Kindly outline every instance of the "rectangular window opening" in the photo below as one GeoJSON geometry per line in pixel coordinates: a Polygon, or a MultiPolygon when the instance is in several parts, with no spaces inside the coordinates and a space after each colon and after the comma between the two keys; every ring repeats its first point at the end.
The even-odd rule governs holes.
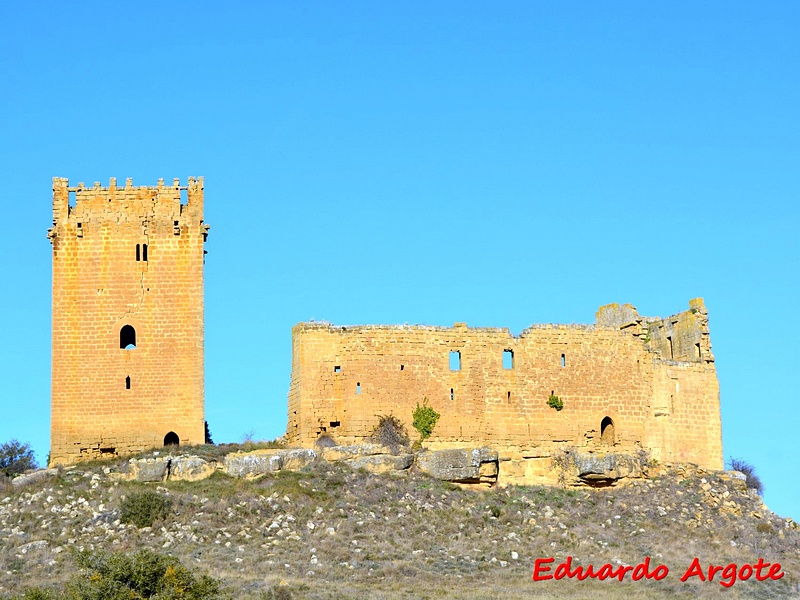
{"type": "Polygon", "coordinates": [[[142,260],[145,262],[149,261],[148,260],[148,245],[143,243],[142,248],[143,249],[142,256],[142,260]]]}
{"type": "Polygon", "coordinates": [[[561,366],[562,368],[566,366],[565,354],[561,354],[561,366]]]}
{"type": "Polygon", "coordinates": [[[402,371],[404,370],[404,366],[402,363],[400,366],[400,370],[402,371]]]}
{"type": "Polygon", "coordinates": [[[136,260],[138,263],[141,259],[140,248],[140,244],[136,244],[136,260]]]}
{"type": "Polygon", "coordinates": [[[357,382],[356,389],[356,394],[360,394],[361,392],[361,386],[360,382],[357,382]]]}
{"type": "Polygon", "coordinates": [[[450,400],[453,401],[454,401],[454,390],[452,387],[450,390],[450,400]]]}
{"type": "Polygon", "coordinates": [[[334,372],[337,373],[341,372],[341,366],[337,365],[335,366],[334,367],[334,372]]]}
{"type": "Polygon", "coordinates": [[[700,343],[696,343],[695,346],[696,359],[697,358],[699,359],[702,358],[700,343]]]}
{"type": "Polygon", "coordinates": [[[335,428],[340,426],[340,421],[333,421],[329,423],[329,424],[331,428],[335,428]]]}
{"type": "Polygon", "coordinates": [[[507,401],[510,405],[511,401],[511,393],[509,390],[507,393],[507,401]]]}
{"type": "Polygon", "coordinates": [[[450,351],[449,356],[449,365],[451,371],[461,371],[461,351],[450,351]]]}
{"type": "Polygon", "coordinates": [[[76,192],[74,191],[69,191],[68,194],[68,207],[73,209],[76,205],[76,192]]]}
{"type": "Polygon", "coordinates": [[[131,389],[131,380],[130,376],[127,376],[125,381],[126,383],[126,389],[131,389]]]}
{"type": "Polygon", "coordinates": [[[672,359],[674,358],[672,337],[671,336],[667,336],[668,345],[669,349],[669,358],[672,359]]]}
{"type": "Polygon", "coordinates": [[[513,369],[514,365],[514,356],[513,351],[509,349],[505,349],[503,352],[502,359],[503,369],[509,370],[513,369]]]}
{"type": "Polygon", "coordinates": [[[180,202],[182,206],[188,205],[188,190],[184,189],[180,189],[180,202]]]}

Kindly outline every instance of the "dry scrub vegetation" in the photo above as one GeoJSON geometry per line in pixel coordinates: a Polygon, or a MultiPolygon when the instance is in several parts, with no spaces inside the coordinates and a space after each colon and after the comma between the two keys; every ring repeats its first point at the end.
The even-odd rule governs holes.
{"type": "MultiPolygon", "coordinates": [[[[682,467],[656,478],[600,490],[524,487],[478,491],[466,490],[411,472],[401,477],[374,475],[319,461],[298,472],[283,471],[254,480],[233,479],[219,473],[203,481],[148,484],[112,480],[100,464],[71,468],[30,484],[0,489],[0,598],[44,598],[61,598],[70,585],[100,577],[86,566],[120,552],[130,555],[145,548],[160,555],[182,576],[205,582],[217,597],[238,599],[301,598],[437,599],[586,598],[787,598],[800,596],[800,533],[796,524],[770,513],[757,495],[729,476],[682,467]],[[535,558],[553,556],[558,561],[570,555],[577,564],[637,564],[649,555],[655,564],[667,564],[671,574],[662,581],[530,581],[535,558]],[[754,563],[758,558],[781,563],[787,576],[778,581],[740,581],[728,590],[715,583],[678,581],[696,555],[703,564],[754,563]],[[136,516],[123,520],[123,509],[136,516]]],[[[158,598],[193,598],[164,592],[158,598]]]]}

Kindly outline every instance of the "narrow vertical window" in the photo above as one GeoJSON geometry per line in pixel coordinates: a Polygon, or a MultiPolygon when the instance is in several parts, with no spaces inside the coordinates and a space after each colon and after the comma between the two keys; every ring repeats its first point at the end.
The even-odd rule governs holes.
{"type": "Polygon", "coordinates": [[[138,263],[141,259],[141,253],[140,255],[141,249],[140,244],[136,244],[136,260],[138,263]]]}
{"type": "Polygon", "coordinates": [[[702,358],[700,343],[696,343],[695,346],[695,350],[696,358],[700,359],[701,358],[702,358]]]}
{"type": "Polygon", "coordinates": [[[148,260],[148,245],[143,243],[142,248],[142,260],[145,262],[149,261],[148,260]]]}
{"type": "Polygon", "coordinates": [[[454,390],[452,387],[450,390],[450,400],[453,401],[454,399],[454,390]]]}
{"type": "Polygon", "coordinates": [[[565,354],[561,354],[561,365],[562,369],[566,365],[565,354]]]}
{"type": "Polygon", "coordinates": [[[127,376],[125,381],[126,389],[131,389],[131,380],[130,376],[127,376]]]}
{"type": "Polygon", "coordinates": [[[450,351],[449,356],[449,365],[451,371],[461,371],[461,351],[450,351]]]}
{"type": "Polygon", "coordinates": [[[503,369],[510,370],[514,368],[514,355],[512,350],[508,349],[503,350],[502,362],[503,364],[503,369]]]}
{"type": "Polygon", "coordinates": [[[510,405],[511,401],[511,393],[509,390],[507,393],[507,401],[510,405]]]}
{"type": "Polygon", "coordinates": [[[361,392],[361,386],[360,382],[357,382],[356,389],[356,394],[360,394],[361,392]]]}
{"type": "Polygon", "coordinates": [[[673,341],[671,336],[667,337],[669,352],[669,358],[672,359],[674,358],[673,347],[673,341]]]}

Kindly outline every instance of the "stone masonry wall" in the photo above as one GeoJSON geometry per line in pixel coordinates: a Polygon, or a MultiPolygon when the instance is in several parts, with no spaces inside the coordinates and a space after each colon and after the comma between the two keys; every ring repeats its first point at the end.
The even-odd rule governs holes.
{"type": "Polygon", "coordinates": [[[203,178],[190,178],[187,186],[181,186],[178,180],[167,186],[161,179],[156,187],[133,187],[130,179],[120,188],[112,178],[108,187],[69,186],[67,179],[53,178],[53,228],[47,232],[53,246],[52,389],[51,464],[71,463],[84,459],[130,453],[164,444],[168,433],[176,434],[181,444],[204,443],[203,304],[203,247],[208,229],[203,220],[203,178]],[[131,331],[135,332],[135,349],[124,349],[131,331]]]}
{"type": "Polygon", "coordinates": [[[690,310],[665,320],[641,318],[631,305],[600,307],[597,325],[536,325],[514,337],[507,329],[415,326],[366,326],[344,327],[315,323],[301,323],[293,328],[293,367],[289,398],[288,440],[292,443],[308,447],[324,432],[340,443],[364,442],[381,414],[393,414],[405,422],[411,434],[411,412],[425,397],[442,416],[429,443],[433,447],[446,448],[474,444],[491,446],[501,451],[501,460],[517,461],[517,468],[530,471],[535,460],[526,465],[525,460],[550,457],[558,449],[571,446],[590,451],[635,451],[648,448],[654,457],[667,462],[692,462],[708,468],[723,468],[718,386],[708,333],[707,314],[701,298],[691,301],[690,310]],[[564,402],[560,412],[546,404],[552,393],[564,402]],[[451,352],[460,352],[460,369],[451,369],[451,352]]]}

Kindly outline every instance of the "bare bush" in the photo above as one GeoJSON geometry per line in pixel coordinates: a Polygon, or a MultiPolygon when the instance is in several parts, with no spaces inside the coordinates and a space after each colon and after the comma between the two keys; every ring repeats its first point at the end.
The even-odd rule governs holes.
{"type": "Polygon", "coordinates": [[[393,454],[398,454],[402,448],[408,447],[410,440],[405,427],[398,417],[391,415],[378,415],[379,422],[373,430],[370,437],[371,442],[385,446],[389,448],[393,454]]]}
{"type": "Polygon", "coordinates": [[[758,475],[755,472],[755,467],[744,460],[731,457],[728,464],[730,469],[743,473],[746,478],[746,486],[750,489],[754,489],[759,495],[763,495],[764,486],[758,475]]]}

